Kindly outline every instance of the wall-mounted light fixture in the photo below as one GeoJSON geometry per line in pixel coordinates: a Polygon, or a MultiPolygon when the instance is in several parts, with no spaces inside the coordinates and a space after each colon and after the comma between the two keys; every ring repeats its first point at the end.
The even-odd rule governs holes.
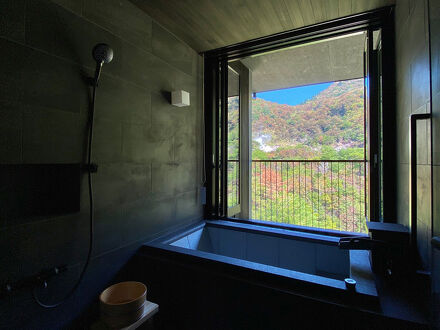
{"type": "Polygon", "coordinates": [[[178,91],[173,91],[171,94],[171,101],[172,105],[180,107],[189,106],[190,104],[190,93],[182,90],[176,90],[178,91]]]}

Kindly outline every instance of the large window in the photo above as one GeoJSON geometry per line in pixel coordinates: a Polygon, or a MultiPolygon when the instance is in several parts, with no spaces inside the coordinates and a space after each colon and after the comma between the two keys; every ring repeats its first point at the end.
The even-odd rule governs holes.
{"type": "Polygon", "coordinates": [[[388,12],[378,11],[370,26],[360,19],[359,26],[352,23],[349,28],[340,22],[341,30],[330,24],[314,36],[287,42],[282,35],[278,44],[271,38],[259,48],[253,43],[208,53],[205,62],[205,100],[207,131],[206,162],[210,163],[207,212],[207,217],[245,219],[335,231],[366,233],[366,220],[378,220],[377,214],[382,214],[385,206],[381,197],[385,179],[382,148],[388,143],[382,133],[383,99],[383,80],[380,60],[376,45],[383,44],[378,24],[388,12]]]}

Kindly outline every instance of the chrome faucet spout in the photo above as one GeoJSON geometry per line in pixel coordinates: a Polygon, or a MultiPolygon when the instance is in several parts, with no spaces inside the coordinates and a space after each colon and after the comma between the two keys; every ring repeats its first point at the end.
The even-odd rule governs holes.
{"type": "Polygon", "coordinates": [[[371,250],[377,248],[387,248],[390,246],[386,242],[378,240],[375,240],[368,237],[362,237],[354,236],[352,237],[341,237],[338,243],[338,247],[341,249],[352,250],[371,250]]]}

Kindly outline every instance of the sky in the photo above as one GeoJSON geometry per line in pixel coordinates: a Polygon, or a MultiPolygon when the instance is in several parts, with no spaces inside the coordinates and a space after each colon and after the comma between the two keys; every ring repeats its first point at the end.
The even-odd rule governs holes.
{"type": "Polygon", "coordinates": [[[256,96],[265,100],[281,104],[296,105],[303,103],[309,99],[313,98],[316,95],[330,86],[333,83],[320,83],[322,84],[317,84],[299,87],[290,88],[271,91],[258,93],[256,96]]]}

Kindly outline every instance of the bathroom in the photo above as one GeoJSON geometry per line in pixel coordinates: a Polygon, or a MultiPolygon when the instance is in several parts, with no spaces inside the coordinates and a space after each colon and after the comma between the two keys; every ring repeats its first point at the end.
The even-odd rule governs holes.
{"type": "MultiPolygon", "coordinates": [[[[325,6],[319,1],[282,1],[304,13],[300,23],[290,25],[275,15],[265,15],[265,1],[237,3],[233,1],[169,2],[186,8],[180,11],[158,0],[1,0],[0,5],[0,128],[1,207],[0,216],[1,272],[0,327],[7,329],[86,329],[99,319],[98,295],[111,284],[131,280],[142,281],[147,287],[147,299],[160,304],[159,312],[154,317],[154,328],[176,329],[283,328],[365,328],[372,326],[440,329],[440,252],[430,240],[440,232],[440,142],[440,4],[433,0],[338,1],[349,5],[349,9],[332,11],[320,10],[321,16],[314,18],[307,15],[309,6],[325,6]],[[206,188],[206,157],[204,100],[206,95],[204,52],[316,23],[372,10],[391,5],[394,17],[395,87],[384,91],[394,102],[394,148],[390,154],[395,185],[387,187],[388,196],[392,195],[387,221],[410,228],[410,185],[409,118],[411,114],[431,113],[431,119],[417,121],[417,249],[420,256],[419,276],[426,279],[414,306],[398,306],[394,315],[392,303],[400,293],[400,287],[393,287],[383,304],[390,306],[390,318],[374,308],[370,314],[364,307],[347,308],[347,300],[330,302],[320,297],[321,291],[298,279],[256,270],[249,264],[234,264],[231,256],[219,260],[184,247],[162,246],[165,237],[174,238],[205,220],[206,188]],[[234,30],[232,23],[244,11],[261,7],[251,13],[260,17],[261,28],[234,30]],[[47,288],[15,284],[62,265],[68,269],[47,280],[47,288]],[[111,46],[113,59],[101,65],[99,83],[95,85],[97,63],[91,52],[100,43],[111,46]],[[88,142],[94,86],[96,94],[93,128],[93,162],[88,163],[88,142]],[[172,104],[171,91],[187,91],[190,97],[188,106],[178,108],[172,104]],[[16,198],[23,193],[16,186],[16,182],[29,183],[40,197],[16,198]],[[89,176],[93,177],[93,242],[90,250],[90,214],[89,176]],[[57,308],[43,308],[36,303],[35,296],[49,304],[63,301],[57,308]],[[195,17],[200,18],[200,25],[178,26],[195,17]],[[86,272],[81,276],[89,250],[91,254],[86,272]],[[298,289],[297,294],[290,293],[291,284],[298,289]],[[404,314],[414,314],[414,321],[408,320],[404,314]],[[56,194],[45,187],[57,186],[56,194]],[[76,284],[76,289],[62,301],[76,284]]],[[[271,228],[273,235],[285,235],[275,229],[271,228]]],[[[275,8],[282,2],[269,1],[275,8]]],[[[240,223],[222,225],[239,227],[240,223]]],[[[325,294],[339,296],[331,290],[325,294]]],[[[381,286],[376,284],[380,296],[381,286]]]]}

